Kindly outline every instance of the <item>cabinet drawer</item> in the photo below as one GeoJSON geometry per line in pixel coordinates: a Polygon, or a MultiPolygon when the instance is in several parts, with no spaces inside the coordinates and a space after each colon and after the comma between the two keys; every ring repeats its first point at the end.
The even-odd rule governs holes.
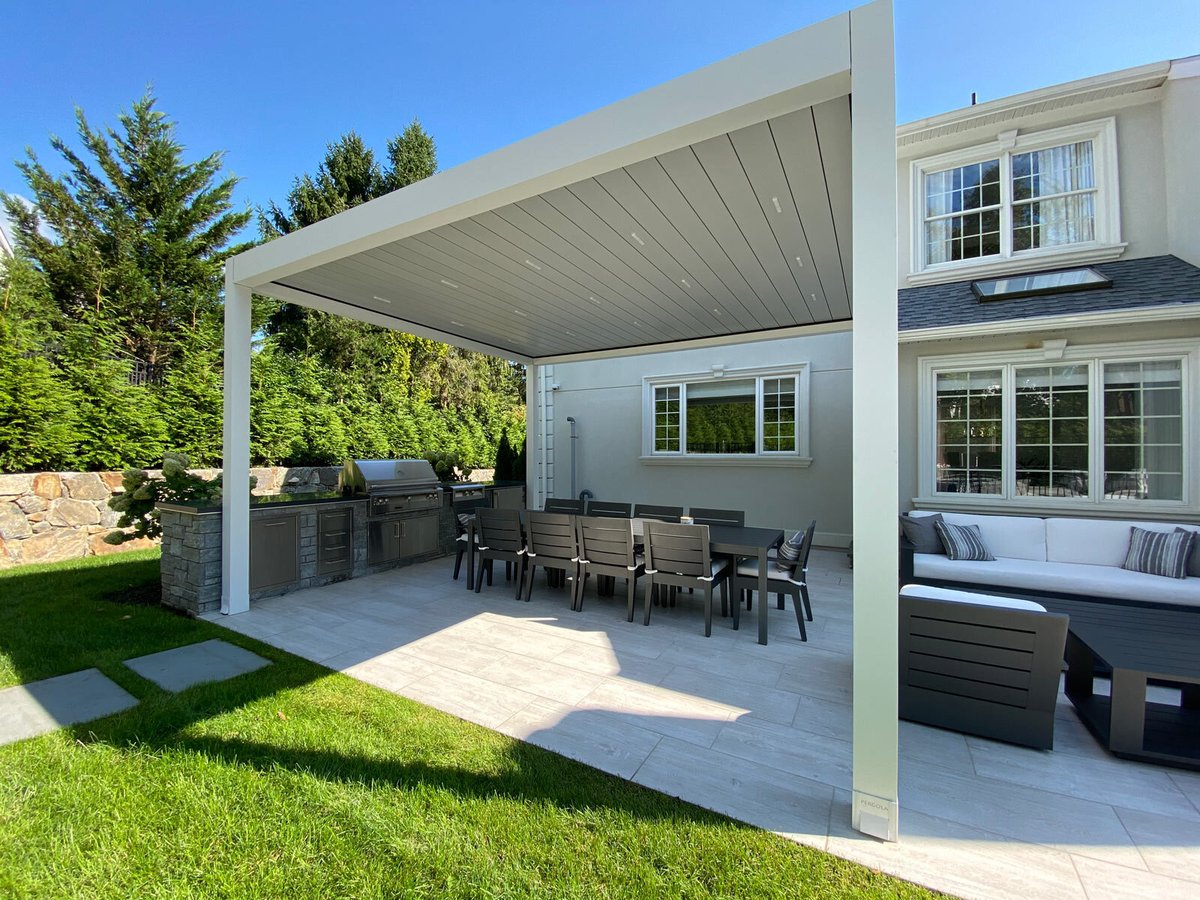
{"type": "Polygon", "coordinates": [[[318,532],[343,531],[351,531],[353,522],[353,509],[340,509],[320,513],[318,519],[318,532]]]}

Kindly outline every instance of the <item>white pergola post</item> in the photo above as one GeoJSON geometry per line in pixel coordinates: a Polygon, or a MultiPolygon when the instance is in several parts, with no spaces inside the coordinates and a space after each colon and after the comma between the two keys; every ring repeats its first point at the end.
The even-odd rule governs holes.
{"type": "Polygon", "coordinates": [[[535,363],[528,363],[526,369],[525,399],[526,403],[526,506],[530,509],[541,509],[543,501],[542,497],[541,464],[542,443],[541,438],[542,430],[540,401],[541,391],[541,366],[535,363]]]}
{"type": "Polygon", "coordinates": [[[892,4],[877,2],[851,11],[853,242],[853,531],[855,564],[853,582],[853,717],[852,826],[859,831],[893,842],[898,836],[898,695],[897,594],[898,546],[895,513],[898,495],[898,357],[897,348],[895,100],[892,4]]]}
{"type": "Polygon", "coordinates": [[[224,302],[224,362],[222,548],[222,582],[221,611],[225,614],[241,613],[249,609],[250,512],[249,507],[251,318],[251,288],[235,282],[233,260],[226,263],[226,282],[224,302]]]}

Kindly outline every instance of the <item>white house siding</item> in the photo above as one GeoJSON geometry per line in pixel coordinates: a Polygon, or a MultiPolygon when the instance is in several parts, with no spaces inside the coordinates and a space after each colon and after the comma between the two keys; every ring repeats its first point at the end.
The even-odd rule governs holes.
{"type": "Polygon", "coordinates": [[[851,338],[848,332],[658,354],[555,365],[554,420],[549,427],[555,438],[554,496],[565,497],[570,494],[570,416],[577,418],[577,490],[591,490],[597,499],[746,510],[748,524],[798,529],[817,519],[819,544],[844,548],[849,542],[851,530],[851,338]],[[664,464],[641,461],[643,378],[710,371],[714,365],[723,365],[731,378],[733,369],[804,363],[810,365],[810,467],[783,466],[664,464]]]}

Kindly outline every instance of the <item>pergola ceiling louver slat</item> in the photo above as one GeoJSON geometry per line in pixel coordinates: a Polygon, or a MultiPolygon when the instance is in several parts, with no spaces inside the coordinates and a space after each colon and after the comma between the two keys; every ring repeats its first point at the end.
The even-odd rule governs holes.
{"type": "Polygon", "coordinates": [[[769,228],[774,235],[785,266],[789,269],[797,291],[815,321],[829,321],[832,317],[821,279],[812,256],[772,134],[767,123],[760,123],[729,134],[735,151],[769,228]]]}
{"type": "Polygon", "coordinates": [[[681,236],[720,281],[737,303],[741,305],[759,328],[770,328],[775,325],[772,316],[731,258],[727,250],[713,233],[667,173],[659,159],[650,159],[624,169],[647,197],[671,222],[681,236]]]}

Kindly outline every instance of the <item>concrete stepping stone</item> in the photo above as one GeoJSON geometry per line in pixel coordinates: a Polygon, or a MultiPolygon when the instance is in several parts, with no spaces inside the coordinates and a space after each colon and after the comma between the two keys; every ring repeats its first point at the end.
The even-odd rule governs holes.
{"type": "Polygon", "coordinates": [[[125,665],[138,674],[168,691],[177,692],[197,684],[228,679],[270,665],[270,661],[244,649],[218,639],[201,642],[155,653],[125,661],[125,665]]]}
{"type": "Polygon", "coordinates": [[[99,718],[131,708],[139,702],[95,667],[77,672],[0,690],[0,745],[48,733],[59,728],[99,718]]]}

